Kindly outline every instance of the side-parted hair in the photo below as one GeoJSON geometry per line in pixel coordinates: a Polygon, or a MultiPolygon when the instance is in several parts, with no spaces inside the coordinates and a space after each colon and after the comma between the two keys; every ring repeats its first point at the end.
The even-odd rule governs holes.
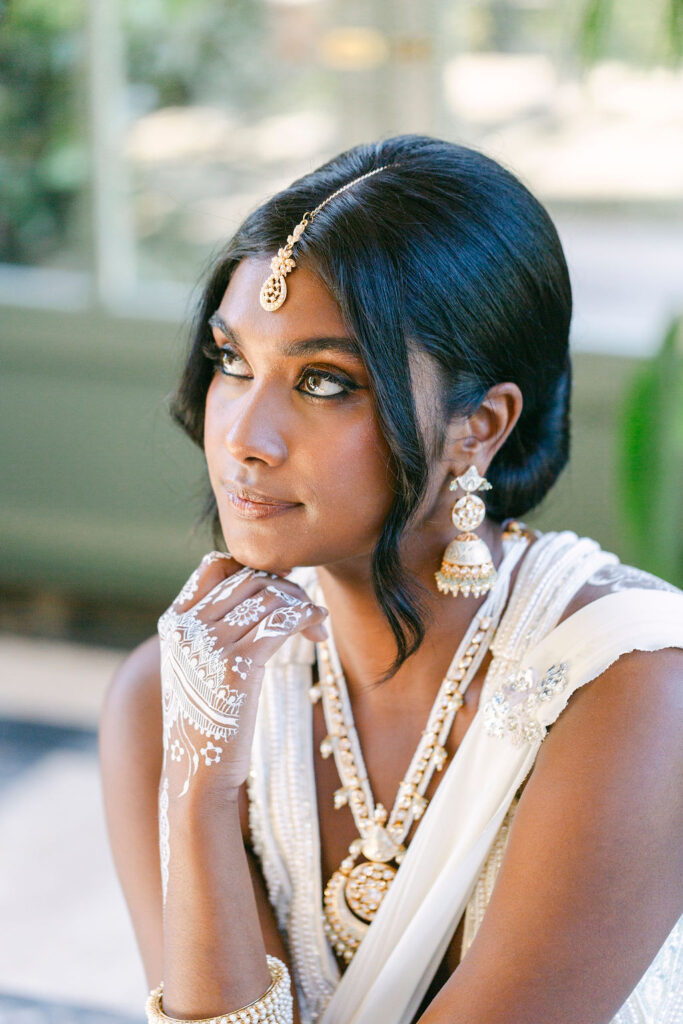
{"type": "MultiPolygon", "coordinates": [[[[425,634],[425,606],[420,598],[421,586],[404,572],[398,543],[424,496],[431,461],[442,452],[449,418],[473,414],[495,383],[516,382],[523,397],[523,409],[515,426],[486,471],[493,488],[481,494],[489,517],[497,522],[524,515],[542,500],[568,461],[571,366],[568,347],[572,288],[557,231],[545,209],[511,173],[489,158],[469,148],[427,136],[406,134],[352,148],[302,177],[249,214],[213,266],[200,302],[190,350],[172,405],[172,415],[197,445],[203,446],[204,408],[215,365],[202,351],[213,341],[207,318],[219,307],[235,267],[246,257],[273,257],[302,217],[347,182],[385,164],[397,164],[350,187],[323,207],[295,245],[295,259],[320,276],[338,304],[351,335],[357,340],[370,380],[380,427],[392,454],[396,495],[371,558],[375,595],[395,635],[398,652],[385,680],[420,646],[425,634]],[[419,428],[407,355],[414,350],[426,352],[440,370],[441,399],[429,441],[419,428]]],[[[221,537],[215,501],[210,495],[205,514],[213,517],[215,537],[221,537]]]]}

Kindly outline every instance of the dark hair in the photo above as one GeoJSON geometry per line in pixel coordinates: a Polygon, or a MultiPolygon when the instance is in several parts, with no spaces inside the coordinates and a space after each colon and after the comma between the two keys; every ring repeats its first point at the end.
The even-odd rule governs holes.
{"type": "MultiPolygon", "coordinates": [[[[566,263],[556,230],[544,208],[514,176],[490,158],[468,148],[427,136],[406,134],[351,148],[275,195],[247,217],[216,262],[201,299],[192,344],[172,408],[175,420],[202,447],[205,397],[215,367],[202,350],[211,339],[208,317],[218,308],[235,267],[246,257],[273,256],[302,217],[343,185],[381,165],[394,164],[352,186],[323,207],[295,245],[297,265],[306,265],[326,283],[360,346],[373,389],[380,426],[393,457],[395,497],[372,556],[373,590],[397,640],[397,657],[384,678],[389,678],[423,641],[426,615],[417,581],[407,578],[399,557],[399,540],[424,495],[431,457],[439,452],[450,416],[472,414],[495,383],[516,382],[523,396],[522,414],[486,472],[493,490],[483,493],[489,517],[497,521],[525,514],[542,500],[567,462],[569,450],[569,405],[571,378],[568,339],[571,314],[571,291],[566,263]],[[407,356],[414,346],[429,354],[441,370],[441,406],[434,424],[435,446],[419,430],[407,356]]],[[[215,504],[211,495],[206,511],[218,525],[215,504]]]]}

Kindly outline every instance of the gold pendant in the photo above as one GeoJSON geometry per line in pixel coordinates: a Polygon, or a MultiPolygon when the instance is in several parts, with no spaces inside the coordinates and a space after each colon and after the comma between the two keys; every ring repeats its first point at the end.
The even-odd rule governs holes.
{"type": "Polygon", "coordinates": [[[323,899],[325,931],[334,949],[347,963],[351,961],[389,889],[398,869],[386,863],[366,862],[350,868],[345,864],[332,875],[326,886],[323,899]]]}
{"type": "Polygon", "coordinates": [[[372,921],[380,906],[396,874],[396,869],[385,863],[375,863],[369,862],[355,866],[351,872],[346,883],[345,890],[346,901],[350,909],[359,917],[368,923],[372,921]]]}
{"type": "Polygon", "coordinates": [[[260,292],[260,302],[262,307],[268,311],[275,311],[284,303],[287,293],[287,288],[284,276],[273,273],[264,283],[260,292]]]}

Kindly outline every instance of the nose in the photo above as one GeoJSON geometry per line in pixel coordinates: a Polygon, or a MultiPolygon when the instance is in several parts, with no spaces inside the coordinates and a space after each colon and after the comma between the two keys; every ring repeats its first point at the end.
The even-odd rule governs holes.
{"type": "Polygon", "coordinates": [[[281,428],[284,411],[279,409],[275,396],[253,384],[240,398],[230,402],[226,411],[227,423],[224,434],[224,445],[234,459],[241,462],[257,460],[271,466],[277,466],[287,458],[287,447],[281,428]]]}

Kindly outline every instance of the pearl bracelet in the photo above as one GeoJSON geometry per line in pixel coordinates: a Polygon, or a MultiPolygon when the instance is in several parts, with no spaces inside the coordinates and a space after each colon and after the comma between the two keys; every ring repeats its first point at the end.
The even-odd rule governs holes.
{"type": "Polygon", "coordinates": [[[270,987],[262,997],[240,1009],[201,1020],[181,1020],[167,1016],[163,1011],[162,1004],[163,981],[157,989],[151,991],[146,1003],[147,1024],[292,1024],[293,1020],[292,996],[289,972],[286,965],[276,957],[267,954],[267,960],[272,980],[270,987]]]}

